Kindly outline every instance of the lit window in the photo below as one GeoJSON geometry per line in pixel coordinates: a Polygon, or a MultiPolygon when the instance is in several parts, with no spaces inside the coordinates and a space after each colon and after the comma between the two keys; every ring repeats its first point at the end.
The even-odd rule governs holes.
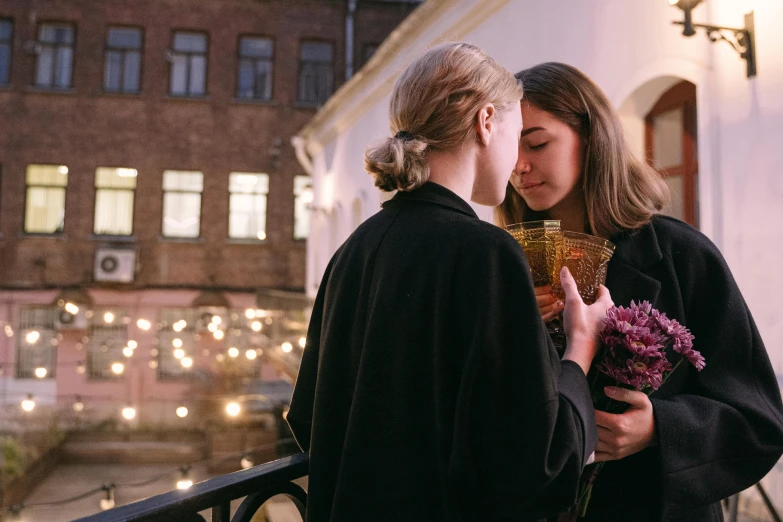
{"type": "Polygon", "coordinates": [[[68,180],[68,167],[61,165],[28,165],[26,176],[27,189],[26,194],[25,233],[62,233],[64,222],[66,188],[68,180]]]}
{"type": "Polygon", "coordinates": [[[137,170],[129,168],[111,168],[101,167],[96,170],[95,184],[96,188],[95,205],[94,232],[100,235],[131,235],[133,228],[134,199],[136,184],[137,170]]]}
{"type": "Polygon", "coordinates": [[[203,173],[195,171],[176,171],[168,170],[164,172],[163,187],[164,192],[163,211],[163,236],[168,237],[193,238],[199,237],[200,231],[201,196],[203,189],[203,173]]]}
{"type": "Polygon", "coordinates": [[[294,177],[294,196],[295,200],[294,209],[295,213],[294,218],[294,239],[305,239],[308,237],[310,228],[310,205],[313,200],[313,190],[310,176],[299,175],[294,177]]]}
{"type": "Polygon", "coordinates": [[[229,238],[246,238],[262,240],[266,239],[266,215],[269,178],[267,174],[244,173],[231,173],[229,180],[230,203],[229,238]]]}

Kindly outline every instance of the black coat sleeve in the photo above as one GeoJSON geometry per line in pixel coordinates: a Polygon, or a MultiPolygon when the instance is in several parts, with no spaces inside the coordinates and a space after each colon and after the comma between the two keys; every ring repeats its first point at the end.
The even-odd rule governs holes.
{"type": "Polygon", "coordinates": [[[681,291],[686,325],[695,336],[694,347],[706,358],[706,368],[698,373],[689,365],[685,371],[683,392],[664,399],[651,398],[658,431],[662,472],[663,521],[683,515],[689,508],[711,504],[753,485],[772,468],[783,452],[783,417],[779,387],[767,354],[751,315],[725,262],[716,247],[710,243],[700,253],[691,248],[691,254],[674,260],[681,291]]]}
{"type": "Polygon", "coordinates": [[[303,451],[309,451],[318,371],[322,324],[326,291],[333,264],[337,255],[336,253],[325,270],[313,307],[306,337],[306,342],[299,371],[287,417],[287,421],[298,444],[303,451]]]}
{"type": "Polygon", "coordinates": [[[488,520],[532,520],[560,512],[574,504],[580,474],[597,441],[595,420],[586,378],[580,367],[571,361],[561,362],[549,338],[537,307],[528,265],[519,246],[509,239],[499,241],[500,247],[487,251],[466,253],[460,292],[464,292],[464,332],[469,344],[467,366],[457,412],[453,467],[468,476],[473,474],[475,482],[466,479],[488,520]]]}

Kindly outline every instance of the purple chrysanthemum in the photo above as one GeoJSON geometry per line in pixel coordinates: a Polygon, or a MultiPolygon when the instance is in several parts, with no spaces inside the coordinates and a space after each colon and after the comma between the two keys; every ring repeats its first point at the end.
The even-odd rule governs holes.
{"type": "Polygon", "coordinates": [[[662,384],[673,368],[665,354],[665,350],[669,345],[677,353],[687,360],[699,371],[705,367],[705,361],[699,352],[693,349],[694,336],[676,320],[670,319],[664,314],[652,308],[651,302],[645,301],[639,303],[632,301],[629,307],[612,307],[607,311],[600,337],[605,348],[603,356],[597,365],[597,369],[620,383],[630,386],[638,390],[657,390],[662,384]]]}

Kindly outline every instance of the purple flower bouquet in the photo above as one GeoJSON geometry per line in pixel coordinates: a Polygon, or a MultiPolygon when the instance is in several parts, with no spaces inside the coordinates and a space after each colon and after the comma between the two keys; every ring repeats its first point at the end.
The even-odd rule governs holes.
{"type": "MultiPolygon", "coordinates": [[[[596,408],[611,413],[622,413],[630,405],[606,397],[603,392],[604,386],[609,385],[643,392],[649,395],[661,387],[684,360],[691,364],[700,372],[705,366],[705,360],[699,352],[693,349],[694,336],[684,326],[656,310],[646,301],[638,304],[632,301],[630,307],[613,307],[608,310],[600,336],[602,346],[593,363],[591,390],[593,403],[596,408]],[[674,365],[667,357],[666,350],[669,346],[675,358],[674,365]]],[[[593,485],[604,463],[589,466],[584,472],[573,514],[581,517],[585,516],[593,485]]]]}

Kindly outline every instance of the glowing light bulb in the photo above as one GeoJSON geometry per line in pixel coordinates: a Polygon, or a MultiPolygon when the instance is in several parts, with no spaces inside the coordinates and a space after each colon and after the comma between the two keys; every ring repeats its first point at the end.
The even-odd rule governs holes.
{"type": "Polygon", "coordinates": [[[122,351],[123,355],[127,358],[129,358],[133,355],[134,351],[133,349],[128,346],[125,346],[122,351]]]}
{"type": "Polygon", "coordinates": [[[251,325],[251,329],[255,332],[259,332],[262,330],[263,326],[261,322],[259,321],[254,321],[251,325]]]}
{"type": "Polygon", "coordinates": [[[186,490],[190,488],[193,484],[193,481],[189,479],[182,479],[177,482],[177,489],[182,490],[186,490]]]}
{"type": "Polygon", "coordinates": [[[114,374],[119,375],[123,373],[125,368],[124,364],[122,363],[116,362],[111,365],[111,369],[114,374]]]}
{"type": "Polygon", "coordinates": [[[293,347],[291,343],[287,342],[284,342],[281,347],[283,352],[288,353],[292,351],[293,347]]]}
{"type": "Polygon", "coordinates": [[[65,311],[72,315],[76,315],[79,311],[79,307],[75,304],[70,302],[67,302],[64,307],[65,311]]]}
{"type": "Polygon", "coordinates": [[[41,379],[45,378],[48,372],[46,368],[42,367],[37,367],[34,371],[34,373],[37,378],[41,379]]]}
{"type": "Polygon", "coordinates": [[[216,315],[212,317],[212,323],[219,325],[222,323],[222,319],[221,317],[216,315]]]}
{"type": "Polygon", "coordinates": [[[129,340],[127,344],[128,347],[135,350],[138,346],[138,343],[134,340],[129,340]]]}
{"type": "Polygon", "coordinates": [[[156,360],[150,360],[149,363],[148,362],[150,368],[155,369],[158,367],[158,361],[156,360]]]}
{"type": "Polygon", "coordinates": [[[248,469],[254,466],[254,463],[252,459],[248,456],[243,456],[240,462],[242,469],[248,469]]]}
{"type": "Polygon", "coordinates": [[[185,418],[188,414],[188,408],[184,406],[179,406],[176,410],[176,415],[180,418],[185,418]]]}
{"type": "Polygon", "coordinates": [[[219,354],[216,355],[216,360],[219,362],[224,362],[225,358],[225,356],[224,355],[219,353],[219,354]]]}
{"type": "Polygon", "coordinates": [[[139,319],[137,322],[137,326],[142,330],[148,331],[151,327],[151,322],[145,319],[139,319]]]}
{"type": "Polygon", "coordinates": [[[37,331],[32,331],[27,333],[25,338],[27,343],[29,344],[33,344],[37,343],[40,338],[40,333],[37,331]]]}
{"type": "Polygon", "coordinates": [[[77,398],[73,404],[72,407],[74,411],[74,412],[79,413],[83,411],[84,409],[84,404],[81,399],[78,396],[77,398]]]}
{"type": "Polygon", "coordinates": [[[228,355],[233,358],[235,358],[239,355],[239,351],[236,347],[232,347],[228,349],[228,355]]]}
{"type": "Polygon", "coordinates": [[[222,340],[225,336],[224,332],[220,330],[218,330],[214,332],[213,335],[216,340],[222,340]]]}
{"type": "Polygon", "coordinates": [[[229,416],[234,417],[238,416],[240,414],[241,410],[240,405],[236,402],[231,402],[227,404],[226,408],[226,412],[229,416]]]}
{"type": "Polygon", "coordinates": [[[304,348],[306,344],[306,339],[305,337],[301,337],[299,340],[299,346],[302,348],[304,348]]]}
{"type": "Polygon", "coordinates": [[[34,409],[36,404],[31,394],[28,394],[25,399],[21,402],[21,408],[26,412],[30,412],[34,409]]]}
{"type": "Polygon", "coordinates": [[[217,324],[213,323],[210,323],[207,328],[208,328],[209,331],[214,333],[215,332],[219,329],[218,328],[217,324]]]}
{"type": "Polygon", "coordinates": [[[173,356],[177,359],[183,359],[185,356],[185,352],[183,349],[179,348],[173,351],[173,356]]]}
{"type": "Polygon", "coordinates": [[[176,338],[172,340],[172,345],[176,348],[182,348],[183,346],[183,342],[181,339],[177,338],[176,338]]]}
{"type": "Polygon", "coordinates": [[[255,316],[255,311],[252,309],[246,309],[245,313],[245,317],[248,319],[253,319],[255,316]]]}
{"type": "Polygon", "coordinates": [[[103,317],[105,323],[109,324],[113,323],[116,317],[115,316],[112,312],[106,312],[103,317]]]}
{"type": "Polygon", "coordinates": [[[136,409],[131,406],[127,406],[122,409],[122,417],[126,419],[127,420],[131,420],[135,418],[136,414],[136,409]]]}
{"type": "Polygon", "coordinates": [[[193,359],[189,357],[186,357],[182,358],[181,363],[184,368],[191,368],[193,365],[193,359]]]}
{"type": "Polygon", "coordinates": [[[82,362],[78,362],[76,368],[76,372],[79,374],[84,374],[86,371],[86,365],[82,362]]]}
{"type": "Polygon", "coordinates": [[[246,358],[250,360],[254,360],[257,358],[257,354],[255,350],[253,349],[251,349],[246,351],[246,358]]]}

